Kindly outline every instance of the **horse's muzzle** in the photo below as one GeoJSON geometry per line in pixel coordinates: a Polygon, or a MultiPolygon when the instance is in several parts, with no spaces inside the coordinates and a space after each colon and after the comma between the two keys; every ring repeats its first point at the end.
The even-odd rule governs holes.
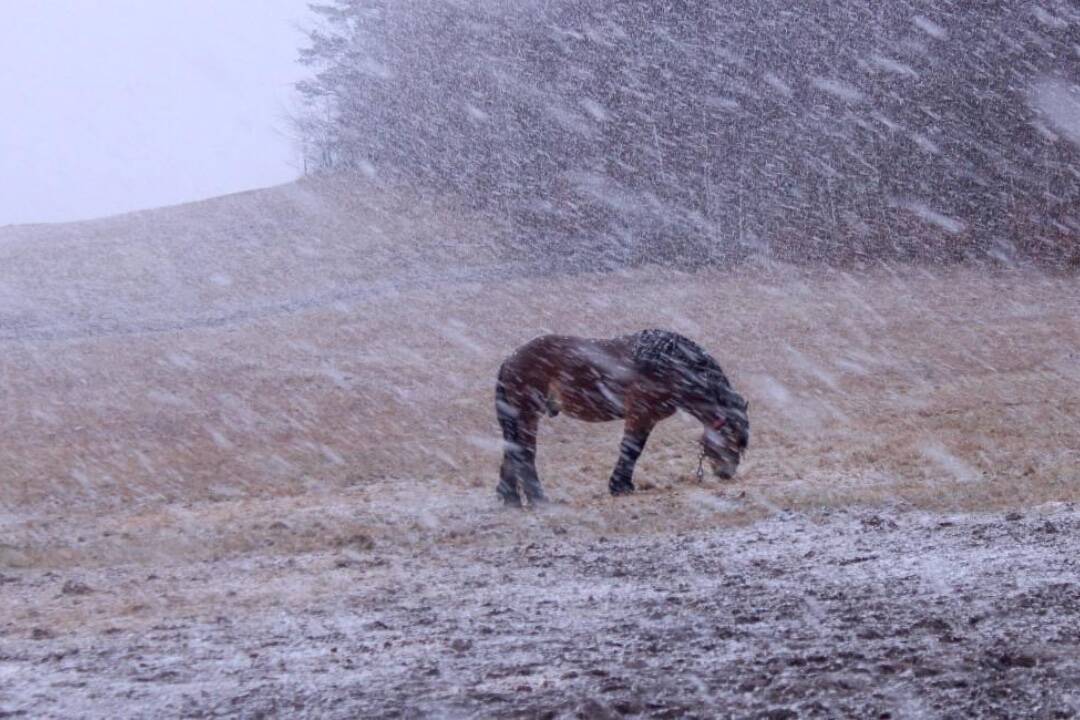
{"type": "Polygon", "coordinates": [[[715,458],[710,457],[709,460],[714,476],[722,480],[730,480],[734,478],[738,468],[740,460],[738,456],[725,456],[727,457],[715,458]]]}

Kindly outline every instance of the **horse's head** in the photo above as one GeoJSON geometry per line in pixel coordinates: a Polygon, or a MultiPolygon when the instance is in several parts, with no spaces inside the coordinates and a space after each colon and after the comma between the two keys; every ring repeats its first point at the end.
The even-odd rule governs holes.
{"type": "Polygon", "coordinates": [[[701,440],[703,452],[717,477],[726,480],[733,479],[749,440],[748,402],[736,393],[727,390],[722,392],[713,405],[701,413],[699,417],[705,427],[701,440]]]}

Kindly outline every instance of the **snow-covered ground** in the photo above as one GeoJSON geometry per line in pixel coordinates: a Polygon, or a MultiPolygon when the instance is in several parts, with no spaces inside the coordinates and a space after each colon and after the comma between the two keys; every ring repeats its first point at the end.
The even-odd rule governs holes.
{"type": "Polygon", "coordinates": [[[764,264],[689,274],[648,268],[616,273],[529,277],[486,224],[447,208],[376,194],[360,204],[346,191],[302,185],[92,223],[0,230],[0,713],[31,717],[200,715],[379,716],[824,716],[1069,716],[1080,711],[1080,601],[1075,584],[1080,467],[1080,291],[1074,279],[1015,269],[881,267],[859,271],[801,270],[764,264]],[[542,426],[539,470],[554,504],[539,514],[497,508],[493,491],[499,451],[492,399],[494,371],[513,347],[545,331],[604,336],[651,326],[682,331],[711,349],[751,405],[752,448],[733,484],[695,483],[694,423],[679,416],[660,426],[638,467],[639,495],[614,501],[605,492],[620,428],[556,418],[542,426]]]}
{"type": "MultiPolygon", "coordinates": [[[[9,611],[0,644],[0,712],[29,717],[771,717],[1073,717],[1080,709],[1080,567],[1080,513],[1061,503],[1015,514],[955,515],[850,511],[782,512],[746,527],[681,531],[675,516],[666,532],[591,533],[557,507],[531,516],[478,507],[475,536],[421,546],[375,543],[360,535],[337,548],[300,555],[255,552],[216,561],[57,570],[28,569],[0,574],[0,596],[9,611]]],[[[658,499],[648,495],[622,504],[629,526],[658,499]]],[[[274,524],[281,535],[289,533],[289,517],[274,524]]]]}

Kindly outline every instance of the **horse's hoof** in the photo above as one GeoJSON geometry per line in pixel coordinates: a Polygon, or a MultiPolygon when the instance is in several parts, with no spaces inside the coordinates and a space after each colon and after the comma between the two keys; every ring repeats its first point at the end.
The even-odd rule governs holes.
{"type": "Polygon", "coordinates": [[[521,508],[522,504],[521,499],[517,496],[502,495],[500,492],[497,496],[502,506],[509,508],[521,508]]]}
{"type": "Polygon", "coordinates": [[[614,485],[609,488],[612,496],[621,496],[633,494],[635,491],[634,485],[614,485]]]}

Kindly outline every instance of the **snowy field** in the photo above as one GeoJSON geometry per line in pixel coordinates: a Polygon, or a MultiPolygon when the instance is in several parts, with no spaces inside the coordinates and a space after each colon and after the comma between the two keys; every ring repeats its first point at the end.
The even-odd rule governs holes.
{"type": "Polygon", "coordinates": [[[1073,716],[1080,712],[1080,607],[1076,561],[1080,547],[1080,291],[1075,280],[1023,270],[889,267],[839,272],[758,265],[688,274],[652,269],[558,277],[528,275],[483,224],[443,208],[373,194],[360,206],[329,189],[303,185],[78,225],[0,229],[0,682],[0,717],[423,717],[810,717],[1073,716]],[[638,466],[639,495],[615,501],[605,490],[621,429],[556,418],[540,431],[540,472],[553,504],[537,514],[502,510],[494,497],[499,448],[492,404],[495,370],[513,347],[545,331],[604,336],[663,326],[701,341],[751,402],[752,446],[735,482],[695,482],[694,423],[678,416],[660,426],[638,466]]]}

